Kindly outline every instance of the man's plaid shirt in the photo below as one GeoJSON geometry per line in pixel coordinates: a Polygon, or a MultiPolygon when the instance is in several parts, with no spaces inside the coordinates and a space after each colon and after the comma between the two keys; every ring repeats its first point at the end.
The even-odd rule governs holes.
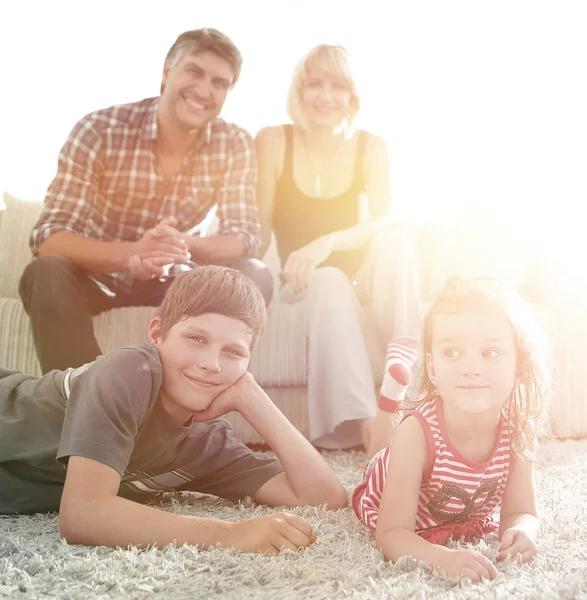
{"type": "MultiPolygon", "coordinates": [[[[31,234],[30,244],[33,254],[50,235],[60,231],[67,231],[84,237],[105,241],[136,241],[149,229],[166,217],[176,217],[179,231],[187,232],[203,220],[213,206],[217,207],[218,235],[235,235],[245,244],[248,256],[254,256],[259,247],[259,220],[255,201],[256,159],[252,138],[245,130],[217,118],[207,126],[186,156],[167,186],[158,165],[157,120],[158,98],[151,98],[135,103],[115,106],[89,114],[76,124],[60,153],[57,174],[48,189],[41,215],[31,234]]],[[[128,280],[129,272],[113,276],[128,280]]]]}

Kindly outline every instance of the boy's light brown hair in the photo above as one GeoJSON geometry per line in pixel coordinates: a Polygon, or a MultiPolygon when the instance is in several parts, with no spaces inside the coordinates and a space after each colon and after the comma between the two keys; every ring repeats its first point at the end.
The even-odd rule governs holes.
{"type": "Polygon", "coordinates": [[[240,271],[223,266],[207,265],[178,275],[167,291],[158,313],[160,320],[161,335],[164,339],[171,328],[180,321],[195,316],[208,313],[220,314],[243,321],[247,326],[251,334],[251,351],[255,347],[260,333],[263,328],[267,318],[264,298],[256,285],[240,271]]]}

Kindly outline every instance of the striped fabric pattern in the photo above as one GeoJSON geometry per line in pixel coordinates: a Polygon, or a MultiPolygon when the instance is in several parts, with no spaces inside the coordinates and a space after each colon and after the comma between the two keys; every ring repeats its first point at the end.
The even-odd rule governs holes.
{"type": "Polygon", "coordinates": [[[368,463],[365,470],[365,477],[364,482],[357,487],[353,493],[352,504],[354,511],[370,530],[375,531],[381,498],[385,485],[391,444],[379,451],[368,463]]]}
{"type": "Polygon", "coordinates": [[[501,423],[497,442],[490,459],[484,464],[474,464],[462,457],[453,446],[446,434],[441,411],[441,403],[438,397],[418,406],[414,412],[420,416],[420,422],[427,425],[434,444],[431,448],[429,476],[424,480],[420,490],[419,507],[416,520],[417,531],[455,522],[472,521],[482,521],[492,515],[499,504],[505,488],[509,471],[511,448],[509,430],[506,417],[502,415],[501,423]]]}
{"type": "MultiPolygon", "coordinates": [[[[416,520],[416,532],[420,534],[434,528],[471,522],[488,523],[499,504],[505,488],[509,471],[511,449],[509,429],[506,418],[503,414],[495,447],[488,461],[482,464],[472,463],[459,454],[446,434],[441,409],[442,401],[438,396],[420,404],[405,415],[417,417],[426,432],[429,443],[429,464],[421,485],[416,520]]],[[[353,507],[357,515],[369,529],[375,531],[380,503],[386,479],[391,444],[373,458],[367,467],[364,482],[358,486],[353,495],[353,507]]]]}

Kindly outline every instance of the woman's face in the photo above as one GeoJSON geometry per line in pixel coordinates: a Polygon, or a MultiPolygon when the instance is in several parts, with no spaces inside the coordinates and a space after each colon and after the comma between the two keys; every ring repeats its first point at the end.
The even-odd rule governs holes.
{"type": "Polygon", "coordinates": [[[301,91],[302,104],[310,126],[319,129],[325,128],[332,129],[338,126],[344,118],[348,117],[351,98],[350,86],[344,78],[329,75],[322,72],[310,72],[301,91]]]}

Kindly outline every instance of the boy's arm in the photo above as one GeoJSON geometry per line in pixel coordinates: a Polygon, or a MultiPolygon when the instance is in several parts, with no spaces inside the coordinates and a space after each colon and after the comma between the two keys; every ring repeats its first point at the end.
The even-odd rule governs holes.
{"type": "Polygon", "coordinates": [[[200,518],[175,514],[139,504],[117,496],[120,480],[120,474],[111,467],[94,460],[78,456],[70,456],[60,508],[60,534],[69,543],[97,546],[101,545],[113,547],[134,545],[143,547],[155,545],[162,547],[172,542],[181,545],[187,543],[203,548],[210,546],[234,547],[239,550],[249,552],[277,552],[282,548],[296,549],[311,544],[315,539],[311,527],[298,516],[278,513],[247,521],[234,523],[214,519],[200,518]]]}
{"type": "Polygon", "coordinates": [[[255,501],[271,506],[326,505],[330,508],[341,508],[347,506],[348,501],[346,491],[318,452],[286,418],[257,383],[248,371],[230,388],[218,396],[207,410],[194,414],[195,419],[201,421],[213,419],[233,410],[238,411],[255,429],[277,455],[284,470],[261,486],[254,495],[255,501]]]}
{"type": "Polygon", "coordinates": [[[209,519],[200,519],[169,513],[135,503],[117,496],[120,483],[120,475],[115,469],[92,459],[73,455],[68,462],[67,474],[60,506],[60,535],[70,543],[89,545],[122,546],[134,545],[145,546],[156,544],[162,546],[176,540],[178,544],[187,543],[197,544],[203,547],[225,541],[230,523],[209,519]]]}
{"type": "Polygon", "coordinates": [[[504,559],[508,554],[515,556],[518,552],[522,555],[522,559],[525,563],[537,554],[535,543],[539,526],[534,476],[534,463],[522,461],[516,457],[511,462],[507,484],[503,495],[500,514],[500,533],[501,545],[497,559],[504,559]]]}

